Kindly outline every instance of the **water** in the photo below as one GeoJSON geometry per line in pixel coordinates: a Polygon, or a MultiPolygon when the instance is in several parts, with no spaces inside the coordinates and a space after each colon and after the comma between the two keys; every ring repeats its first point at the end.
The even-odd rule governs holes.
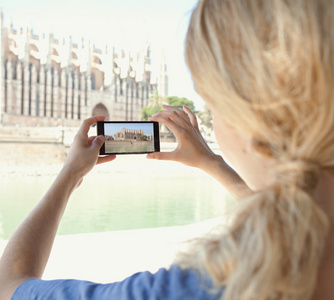
{"type": "Polygon", "coordinates": [[[154,145],[153,141],[107,141],[105,144],[105,153],[138,153],[153,152],[154,150],[154,145]]]}
{"type": "MultiPolygon", "coordinates": [[[[100,232],[131,229],[184,225],[218,216],[235,202],[224,192],[222,187],[207,175],[198,170],[185,167],[175,166],[169,169],[163,168],[159,165],[138,164],[137,159],[117,158],[121,167],[112,169],[106,171],[106,167],[98,172],[93,172],[86,177],[80,188],[75,191],[71,198],[59,229],[58,235],[100,232]],[[122,159],[128,163],[123,165],[122,159]]],[[[54,179],[52,176],[40,177],[9,177],[0,179],[0,190],[2,194],[0,202],[0,239],[8,239],[18,225],[44,194],[54,179]]]]}

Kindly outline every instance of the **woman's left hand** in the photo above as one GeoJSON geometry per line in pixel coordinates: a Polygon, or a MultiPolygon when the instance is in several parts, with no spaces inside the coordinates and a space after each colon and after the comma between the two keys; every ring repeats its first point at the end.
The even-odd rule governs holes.
{"type": "Polygon", "coordinates": [[[99,157],[99,151],[104,142],[104,136],[92,137],[88,137],[88,132],[91,126],[97,122],[106,119],[102,116],[90,118],[84,121],[75,137],[62,170],[53,183],[46,194],[17,230],[8,243],[0,260],[0,299],[10,299],[17,287],[22,283],[31,278],[41,278],[50,254],[56,233],[70,196],[74,189],[80,185],[83,177],[98,163],[103,163],[113,160],[116,156],[99,157]]]}
{"type": "Polygon", "coordinates": [[[106,117],[102,116],[96,116],[84,120],[79,130],[74,139],[73,143],[70,148],[67,158],[64,165],[64,168],[83,178],[96,164],[99,164],[111,161],[115,159],[117,155],[111,155],[99,157],[99,151],[103,144],[105,140],[103,135],[88,137],[88,132],[91,126],[95,124],[99,121],[104,121],[106,117]]]}

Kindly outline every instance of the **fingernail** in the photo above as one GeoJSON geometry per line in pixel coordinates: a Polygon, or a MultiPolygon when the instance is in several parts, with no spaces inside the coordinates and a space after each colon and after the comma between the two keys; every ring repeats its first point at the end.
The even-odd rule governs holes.
{"type": "Polygon", "coordinates": [[[97,138],[103,143],[104,143],[105,139],[103,135],[99,135],[97,138]]]}

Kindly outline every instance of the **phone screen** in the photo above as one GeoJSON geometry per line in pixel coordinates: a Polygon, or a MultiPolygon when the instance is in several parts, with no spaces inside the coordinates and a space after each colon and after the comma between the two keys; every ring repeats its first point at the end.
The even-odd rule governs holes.
{"type": "Polygon", "coordinates": [[[98,122],[97,127],[97,135],[105,135],[105,142],[100,151],[100,155],[111,154],[139,154],[155,152],[160,152],[159,125],[157,122],[143,121],[129,121],[125,122],[119,121],[105,121],[103,122],[98,122]]]}

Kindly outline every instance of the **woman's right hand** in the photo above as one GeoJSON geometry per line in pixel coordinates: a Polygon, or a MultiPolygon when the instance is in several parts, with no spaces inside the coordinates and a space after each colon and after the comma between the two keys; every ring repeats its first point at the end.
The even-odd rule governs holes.
{"type": "Polygon", "coordinates": [[[177,148],[171,152],[157,152],[149,154],[147,157],[152,159],[167,160],[172,160],[180,162],[186,165],[203,169],[205,168],[207,162],[217,157],[209,147],[200,133],[196,117],[191,110],[184,106],[184,111],[171,106],[163,105],[164,110],[159,112],[152,116],[149,120],[158,122],[166,125],[174,134],[178,142],[177,148]]]}
{"type": "Polygon", "coordinates": [[[196,167],[201,169],[213,177],[226,188],[229,193],[236,199],[242,199],[252,194],[252,192],[245,183],[233,169],[225,162],[221,156],[213,153],[200,133],[196,117],[188,108],[184,106],[184,111],[173,107],[164,105],[164,110],[157,113],[150,118],[149,119],[166,125],[174,134],[178,141],[178,144],[175,150],[171,152],[156,152],[148,154],[148,158],[164,160],[172,160],[177,161],[189,166],[196,167]]]}

